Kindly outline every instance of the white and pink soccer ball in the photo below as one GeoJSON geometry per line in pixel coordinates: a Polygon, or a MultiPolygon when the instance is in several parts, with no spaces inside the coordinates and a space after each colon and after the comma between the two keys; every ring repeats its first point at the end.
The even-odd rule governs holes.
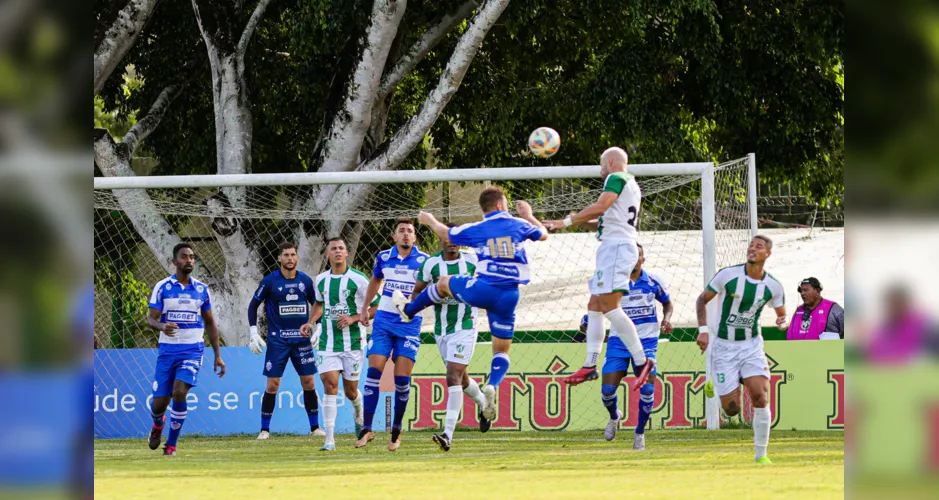
{"type": "Polygon", "coordinates": [[[528,147],[533,154],[541,158],[547,158],[552,156],[559,150],[560,144],[560,136],[554,129],[547,127],[540,127],[531,133],[528,140],[528,147]]]}

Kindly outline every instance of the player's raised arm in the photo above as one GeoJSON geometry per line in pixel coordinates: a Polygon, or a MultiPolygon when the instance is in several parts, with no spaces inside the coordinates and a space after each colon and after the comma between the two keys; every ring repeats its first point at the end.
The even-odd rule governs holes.
{"type": "Polygon", "coordinates": [[[545,241],[548,237],[548,230],[538,219],[534,217],[532,209],[529,203],[525,201],[520,200],[515,203],[518,210],[519,216],[521,218],[533,225],[541,231],[541,235],[537,238],[531,237],[538,241],[545,241]]]}
{"type": "Polygon", "coordinates": [[[431,229],[441,242],[449,241],[449,227],[445,224],[437,220],[432,214],[422,211],[419,212],[418,221],[422,224],[427,226],[431,229]]]}
{"type": "Polygon", "coordinates": [[[604,214],[613,204],[620,194],[612,191],[604,191],[600,196],[598,201],[576,213],[568,216],[564,219],[560,221],[545,221],[545,226],[549,231],[554,231],[574,226],[580,227],[592,230],[596,230],[599,225],[598,218],[604,214]]]}

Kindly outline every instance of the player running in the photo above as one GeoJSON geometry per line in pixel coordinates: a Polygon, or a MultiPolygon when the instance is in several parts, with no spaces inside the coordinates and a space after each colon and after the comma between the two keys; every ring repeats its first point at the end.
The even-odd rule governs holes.
{"type": "MultiPolygon", "coordinates": [[[[637,244],[639,258],[630,276],[629,293],[622,298],[621,307],[636,326],[646,358],[655,360],[660,331],[668,335],[672,332],[671,318],[673,307],[666,285],[660,277],[643,269],[645,260],[643,247],[637,244]],[[663,315],[660,325],[657,315],[656,300],[662,304],[663,315]]],[[[610,332],[605,361],[602,370],[602,402],[609,412],[610,418],[605,430],[604,437],[609,441],[614,439],[622,417],[618,404],[617,390],[621,380],[626,374],[633,356],[620,338],[615,326],[610,332]]],[[[649,380],[641,386],[638,422],[635,431],[633,449],[638,450],[645,450],[645,431],[654,403],[654,389],[655,365],[652,369],[649,380]]],[[[634,366],[634,370],[638,372],[638,367],[634,366]]]]}
{"type": "Polygon", "coordinates": [[[173,250],[173,261],[177,273],[155,284],[149,300],[149,314],[146,319],[149,327],[160,332],[158,353],[153,384],[153,397],[151,407],[153,423],[148,442],[150,449],[154,450],[159,447],[165,420],[166,407],[170,406],[170,431],[164,446],[164,455],[175,455],[178,438],[187,415],[187,395],[190,389],[197,385],[197,378],[202,365],[204,346],[204,334],[208,334],[209,340],[215,355],[214,370],[221,378],[225,373],[225,364],[222,359],[219,346],[219,334],[212,310],[208,286],[192,277],[196,255],[189,243],[178,243],[173,250]]]}
{"type": "Polygon", "coordinates": [[[515,310],[519,300],[518,286],[529,283],[530,271],[524,247],[526,240],[539,241],[547,240],[548,234],[543,225],[533,216],[531,206],[523,201],[516,202],[520,218],[514,217],[507,212],[509,204],[501,188],[492,185],[480,194],[479,203],[484,215],[483,220],[451,228],[440,222],[429,213],[421,212],[419,217],[421,223],[430,227],[441,241],[472,248],[478,257],[477,278],[464,275],[441,276],[433,286],[429,286],[410,303],[404,294],[394,293],[394,301],[403,322],[409,321],[429,305],[442,303],[450,296],[465,304],[487,310],[492,339],[493,357],[490,374],[483,392],[487,401],[482,415],[490,421],[495,417],[496,407],[495,402],[496,388],[504,378],[510,365],[509,352],[515,328],[515,310]]]}
{"type": "MultiPolygon", "coordinates": [[[[411,375],[420,345],[420,332],[421,322],[408,323],[401,320],[392,300],[392,290],[410,296],[417,281],[417,272],[428,256],[415,245],[416,234],[413,222],[410,218],[400,218],[395,221],[393,236],[395,246],[378,254],[366,292],[365,301],[369,302],[373,299],[384,281],[382,295],[368,347],[368,368],[364,393],[364,421],[355,444],[356,448],[364,447],[375,438],[372,425],[379,398],[379,385],[382,372],[388,359],[393,356],[394,366],[395,401],[391,435],[388,444],[389,451],[396,451],[401,445],[401,430],[410,392],[411,375]]],[[[367,318],[361,322],[366,326],[370,324],[367,318]]]]}
{"type": "MultiPolygon", "coordinates": [[[[477,312],[475,308],[451,298],[434,305],[435,339],[441,357],[445,363],[448,389],[445,429],[442,434],[433,434],[432,439],[445,451],[449,451],[460,414],[462,409],[464,392],[477,404],[481,433],[489,430],[491,423],[483,414],[483,410],[486,406],[486,400],[476,381],[468,375],[467,366],[472,359],[477,340],[476,319],[477,312]]],[[[414,294],[420,294],[429,284],[437,282],[441,277],[460,275],[474,277],[478,260],[474,253],[461,252],[459,247],[446,240],[441,240],[441,251],[433,255],[424,262],[419,272],[414,294]]],[[[450,228],[456,227],[455,223],[446,225],[450,228]]]]}
{"type": "MultiPolygon", "coordinates": [[[[757,463],[766,464],[771,463],[767,453],[772,417],[768,402],[770,372],[759,327],[760,317],[765,304],[770,303],[777,315],[776,324],[781,328],[786,322],[783,286],[763,269],[772,249],[772,241],[766,236],[758,235],[753,237],[747,250],[747,264],[725,268],[717,272],[696,302],[699,333],[697,343],[703,354],[711,343],[706,304],[716,297],[720,299],[720,314],[709,323],[718,330],[711,346],[711,369],[723,409],[728,416],[736,416],[740,411],[740,379],[748,391],[754,408],[752,422],[757,463]]],[[[705,386],[706,397],[713,397],[715,385],[710,379],[705,386]]]]}
{"type": "Polygon", "coordinates": [[[325,436],[324,431],[318,426],[318,405],[315,383],[316,366],[312,343],[309,337],[301,332],[301,327],[307,323],[311,314],[310,304],[315,303],[313,280],[306,274],[296,269],[299,258],[295,244],[283,243],[278,248],[277,259],[280,265],[279,269],[264,277],[248,306],[248,318],[250,329],[249,347],[253,353],[260,354],[264,349],[265,343],[257,331],[257,311],[260,304],[265,302],[265,312],[268,324],[268,342],[262,374],[268,378],[261,403],[261,430],[256,439],[263,440],[270,438],[270,425],[282,376],[289,358],[300,380],[303,391],[304,403],[310,426],[310,436],[325,436]]]}
{"type": "Polygon", "coordinates": [[[630,276],[638,259],[636,239],[641,197],[641,191],[633,176],[627,173],[628,155],[616,146],[603,151],[600,159],[601,173],[604,179],[603,191],[597,202],[566,218],[562,221],[548,221],[545,226],[552,231],[576,225],[580,227],[597,228],[597,237],[601,242],[596,255],[596,272],[587,282],[591,295],[588,305],[588,325],[586,333],[587,354],[584,366],[562,381],[574,385],[599,378],[596,367],[602,347],[604,335],[604,315],[608,318],[632,356],[634,367],[640,368],[631,390],[639,390],[646,382],[654,366],[646,363],[646,357],[635,325],[620,307],[623,294],[628,291],[630,276]]]}

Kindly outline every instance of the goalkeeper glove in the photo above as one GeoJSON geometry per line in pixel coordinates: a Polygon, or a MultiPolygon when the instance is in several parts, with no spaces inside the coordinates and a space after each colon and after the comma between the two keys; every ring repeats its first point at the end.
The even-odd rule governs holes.
{"type": "Polygon", "coordinates": [[[250,336],[249,347],[254,354],[261,354],[266,346],[265,342],[258,333],[256,325],[255,326],[250,327],[250,336]]]}

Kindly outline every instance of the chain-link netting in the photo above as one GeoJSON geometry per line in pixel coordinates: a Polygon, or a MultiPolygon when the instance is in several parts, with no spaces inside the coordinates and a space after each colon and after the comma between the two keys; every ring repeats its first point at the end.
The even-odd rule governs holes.
{"type": "MultiPolygon", "coordinates": [[[[477,197],[486,184],[501,185],[511,200],[529,200],[539,219],[559,219],[596,201],[603,185],[599,178],[478,183],[417,183],[329,186],[280,186],[202,189],[94,190],[95,336],[98,358],[95,368],[112,379],[126,377],[126,385],[147,392],[156,354],[142,366],[120,366],[126,358],[114,355],[117,349],[156,348],[158,334],[145,326],[150,288],[173,272],[170,248],[181,240],[192,243],[198,258],[194,276],[209,285],[224,346],[244,346],[248,341],[247,304],[261,277],[276,269],[276,248],[282,241],[297,243],[301,270],[314,277],[325,269],[324,244],[326,237],[341,234],[347,239],[352,266],[370,275],[377,252],[391,247],[392,221],[399,216],[415,217],[419,209],[431,212],[441,220],[462,223],[480,219],[477,197]]],[[[687,398],[688,426],[703,419],[703,400],[699,394],[704,370],[703,357],[680,346],[695,336],[694,300],[704,285],[701,179],[700,175],[639,177],[643,193],[639,227],[647,268],[666,280],[675,308],[671,342],[661,347],[662,365],[687,376],[684,390],[660,381],[654,426],[666,425],[665,399],[687,398]]],[[[593,233],[573,231],[553,235],[546,241],[527,244],[533,283],[522,288],[517,314],[516,336],[513,351],[513,365],[524,373],[529,365],[558,378],[580,366],[583,345],[572,346],[588,301],[587,278],[593,273],[598,243],[593,233]],[[564,351],[562,358],[550,353],[564,351]],[[533,350],[531,344],[545,344],[533,350]]],[[[746,158],[717,166],[715,173],[716,259],[718,268],[741,262],[750,232],[746,158]]],[[[587,407],[595,416],[588,427],[602,427],[605,413],[594,390],[577,390],[566,400],[546,404],[587,407]]],[[[423,405],[438,411],[445,386],[421,390],[416,378],[417,397],[407,425],[421,428],[423,405]]],[[[488,324],[482,311],[478,320],[479,342],[470,372],[481,377],[487,373],[490,358],[488,324]]],[[[442,379],[443,366],[436,349],[421,349],[414,374],[442,379]]],[[[226,374],[241,385],[263,391],[262,359],[258,356],[256,370],[226,374]]],[[[429,230],[418,226],[418,246],[427,253],[435,253],[439,244],[429,230]]],[[[433,345],[433,314],[424,314],[423,342],[433,345]]],[[[278,412],[276,420],[306,420],[302,409],[278,412]]],[[[141,429],[114,429],[112,435],[141,433],[141,429]]],[[[550,398],[567,398],[559,388],[550,398]]]]}

